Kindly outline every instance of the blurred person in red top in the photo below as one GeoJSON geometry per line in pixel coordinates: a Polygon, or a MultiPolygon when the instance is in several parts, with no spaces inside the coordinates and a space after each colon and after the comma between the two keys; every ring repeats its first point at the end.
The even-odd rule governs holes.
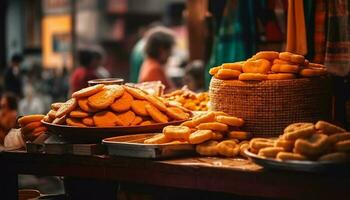
{"type": "Polygon", "coordinates": [[[173,36],[171,32],[166,30],[160,30],[150,34],[148,38],[144,49],[146,57],[142,64],[138,81],[140,82],[155,81],[161,81],[165,86],[167,91],[174,89],[175,87],[171,80],[166,76],[165,71],[165,66],[169,57],[170,57],[175,41],[173,36]]]}
{"type": "Polygon", "coordinates": [[[17,98],[14,94],[9,92],[10,93],[7,93],[3,94],[0,100],[0,144],[3,144],[5,136],[7,135],[11,128],[15,128],[16,124],[17,114],[17,107],[18,103],[17,98]]]}
{"type": "Polygon", "coordinates": [[[72,93],[88,86],[88,81],[93,79],[97,79],[96,69],[100,64],[99,58],[96,58],[94,53],[92,51],[86,50],[82,50],[80,51],[79,51],[78,55],[80,66],[75,69],[72,73],[70,79],[70,94],[73,94],[72,93]]]}

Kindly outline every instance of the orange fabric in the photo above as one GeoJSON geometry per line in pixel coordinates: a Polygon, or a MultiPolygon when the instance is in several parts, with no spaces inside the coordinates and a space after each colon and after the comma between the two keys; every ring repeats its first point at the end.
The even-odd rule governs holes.
{"type": "Polygon", "coordinates": [[[287,38],[286,51],[303,55],[306,55],[307,51],[307,44],[306,33],[305,22],[304,13],[303,0],[288,0],[288,10],[287,31],[287,38]]]}
{"type": "Polygon", "coordinates": [[[138,82],[159,81],[161,81],[165,86],[167,91],[168,90],[174,89],[174,86],[172,82],[167,77],[164,70],[160,64],[160,63],[153,59],[149,58],[147,58],[143,63],[141,67],[140,73],[139,77],[138,82]]]}

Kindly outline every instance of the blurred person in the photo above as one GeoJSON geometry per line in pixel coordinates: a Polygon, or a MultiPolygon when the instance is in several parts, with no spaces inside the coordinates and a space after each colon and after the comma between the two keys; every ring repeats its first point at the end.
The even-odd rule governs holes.
{"type": "Polygon", "coordinates": [[[17,110],[17,98],[15,94],[9,92],[5,92],[2,96],[0,100],[0,144],[3,144],[5,136],[6,136],[12,127],[13,129],[16,125],[17,115],[18,115],[17,110]]]}
{"type": "Polygon", "coordinates": [[[39,98],[31,84],[26,84],[26,85],[23,90],[24,90],[24,98],[19,101],[18,111],[20,115],[27,115],[36,114],[40,113],[41,114],[45,112],[45,109],[43,101],[39,98]]]}
{"type": "Polygon", "coordinates": [[[200,60],[195,60],[186,65],[185,70],[185,74],[183,80],[184,85],[187,85],[188,89],[189,89],[195,92],[203,92],[205,89],[205,77],[204,79],[205,70],[204,63],[200,60]]]}
{"type": "Polygon", "coordinates": [[[102,65],[103,59],[103,58],[102,54],[96,51],[91,52],[93,53],[93,65],[94,65],[98,66],[96,70],[96,74],[98,78],[110,78],[111,76],[110,72],[102,65]]]}
{"type": "Polygon", "coordinates": [[[93,79],[97,79],[98,77],[96,74],[96,69],[98,66],[98,62],[94,62],[94,56],[92,52],[88,50],[82,50],[78,53],[78,57],[80,65],[80,66],[75,69],[74,70],[71,75],[70,80],[70,87],[69,92],[70,94],[76,91],[86,87],[88,86],[88,81],[93,79]]]}
{"type": "Polygon", "coordinates": [[[9,66],[5,69],[4,78],[4,88],[5,92],[11,92],[17,96],[22,96],[22,77],[21,73],[20,64],[22,63],[23,59],[22,55],[18,54],[14,54],[11,59],[11,62],[9,66]]]}
{"type": "Polygon", "coordinates": [[[145,47],[145,53],[146,57],[142,64],[140,72],[138,82],[157,81],[161,81],[165,86],[167,91],[174,89],[175,87],[171,80],[166,76],[165,71],[165,67],[169,57],[171,54],[175,41],[171,31],[161,30],[152,33],[148,38],[145,47]]]}

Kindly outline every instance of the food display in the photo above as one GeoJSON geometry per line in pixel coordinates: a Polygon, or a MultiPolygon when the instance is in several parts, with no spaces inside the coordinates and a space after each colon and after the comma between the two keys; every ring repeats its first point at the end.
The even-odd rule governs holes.
{"type": "Polygon", "coordinates": [[[294,79],[300,77],[315,77],[325,75],[328,73],[324,65],[309,62],[304,56],[287,52],[265,51],[261,51],[256,54],[251,58],[245,61],[230,63],[224,63],[221,65],[210,69],[209,73],[218,79],[225,80],[257,81],[270,80],[277,80],[294,79]]]}
{"type": "Polygon", "coordinates": [[[18,122],[21,128],[20,129],[21,134],[24,136],[28,136],[29,138],[34,137],[36,137],[47,131],[47,128],[41,123],[41,119],[42,120],[48,117],[48,116],[37,114],[39,115],[30,115],[24,116],[18,119],[18,122]]]}
{"type": "Polygon", "coordinates": [[[51,105],[51,109],[43,119],[46,122],[54,124],[71,126],[76,127],[114,127],[121,126],[123,127],[148,125],[160,123],[165,123],[175,121],[180,121],[188,119],[191,114],[188,110],[176,105],[172,105],[162,99],[152,95],[150,95],[143,91],[134,87],[117,85],[107,85],[100,84],[88,87],[73,93],[71,99],[63,103],[54,103],[51,105]]]}
{"type": "Polygon", "coordinates": [[[263,158],[275,159],[281,161],[287,161],[294,160],[303,161],[307,160],[314,161],[344,161],[349,159],[350,145],[350,134],[345,129],[324,121],[319,121],[315,124],[311,123],[295,123],[291,124],[284,129],[284,133],[277,139],[257,138],[252,139],[249,144],[249,151],[263,158]]]}
{"type": "Polygon", "coordinates": [[[209,96],[208,92],[205,92],[195,93],[185,87],[181,89],[173,91],[173,92],[163,95],[164,98],[169,101],[174,102],[174,103],[182,106],[192,111],[207,111],[208,109],[209,96]]]}
{"type": "Polygon", "coordinates": [[[244,125],[244,120],[227,114],[223,112],[207,112],[209,113],[202,114],[195,117],[192,120],[184,122],[178,126],[168,126],[164,128],[162,133],[154,136],[144,141],[145,144],[166,144],[164,143],[180,144],[187,143],[196,145],[196,150],[198,154],[205,156],[214,156],[235,157],[239,155],[245,156],[244,151],[249,146],[247,140],[251,138],[251,134],[247,132],[241,131],[238,128],[244,125]]]}

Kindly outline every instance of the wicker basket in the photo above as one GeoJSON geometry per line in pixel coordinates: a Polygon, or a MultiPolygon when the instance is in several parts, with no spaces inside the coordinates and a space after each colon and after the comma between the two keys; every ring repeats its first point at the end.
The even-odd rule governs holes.
{"type": "Polygon", "coordinates": [[[237,80],[220,80],[213,77],[210,84],[210,88],[209,92],[212,110],[223,111],[232,115],[243,118],[246,122],[243,129],[247,131],[252,132],[255,137],[275,137],[281,134],[284,128],[289,124],[296,122],[314,122],[321,119],[328,120],[331,115],[331,82],[329,78],[325,77],[309,78],[305,78],[286,80],[271,80],[259,82],[253,81],[248,81],[244,82],[237,80]]]}

